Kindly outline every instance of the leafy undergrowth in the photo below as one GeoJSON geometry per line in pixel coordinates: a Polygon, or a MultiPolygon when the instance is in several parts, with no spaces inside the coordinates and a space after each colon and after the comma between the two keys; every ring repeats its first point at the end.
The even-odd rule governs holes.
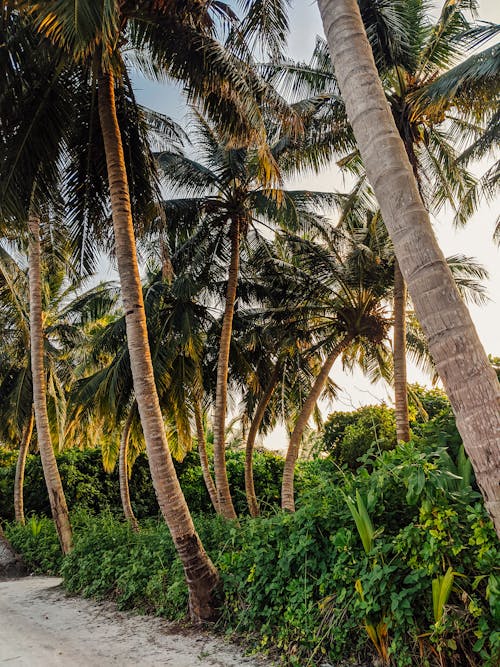
{"type": "MultiPolygon", "coordinates": [[[[500,554],[498,541],[478,494],[457,473],[457,466],[444,449],[425,450],[410,443],[368,459],[355,475],[326,466],[300,498],[296,514],[279,513],[262,519],[242,519],[239,526],[212,516],[199,516],[196,522],[202,540],[221,573],[226,597],[218,628],[247,639],[252,645],[279,655],[287,665],[327,665],[352,660],[369,661],[374,658],[397,667],[409,665],[495,666],[500,656],[500,554]]],[[[99,598],[114,598],[121,608],[135,608],[177,620],[186,614],[187,593],[181,568],[166,526],[156,521],[143,522],[138,535],[109,513],[95,517],[80,513],[74,516],[75,548],[60,564],[54,529],[49,521],[7,528],[12,543],[34,565],[49,572],[60,569],[68,591],[99,598]]]]}

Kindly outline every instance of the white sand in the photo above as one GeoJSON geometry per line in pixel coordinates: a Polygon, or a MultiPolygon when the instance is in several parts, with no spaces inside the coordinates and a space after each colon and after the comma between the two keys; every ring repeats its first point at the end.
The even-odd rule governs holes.
{"type": "Polygon", "coordinates": [[[0,581],[0,664],[30,667],[151,667],[155,666],[188,667],[264,667],[271,664],[262,659],[245,657],[239,648],[207,633],[189,628],[184,632],[183,628],[158,618],[141,616],[119,611],[110,602],[98,603],[80,598],[68,597],[60,586],[61,579],[45,577],[25,577],[27,578],[0,581]]]}

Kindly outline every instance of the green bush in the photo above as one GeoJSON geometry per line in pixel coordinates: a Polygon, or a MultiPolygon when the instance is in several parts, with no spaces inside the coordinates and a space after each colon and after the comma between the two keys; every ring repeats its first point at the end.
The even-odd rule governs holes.
{"type": "MultiPolygon", "coordinates": [[[[276,651],[288,665],[336,664],[343,661],[370,661],[378,650],[387,652],[394,666],[469,665],[495,667],[499,656],[500,636],[497,630],[500,612],[499,544],[478,493],[456,475],[458,462],[443,448],[421,439],[369,458],[356,472],[340,471],[330,460],[302,464],[298,473],[304,483],[296,514],[275,513],[259,519],[242,519],[239,526],[209,514],[194,519],[203,542],[221,574],[226,597],[220,622],[221,629],[242,635],[261,648],[276,651]],[[454,577],[453,586],[439,618],[434,617],[433,589],[450,567],[454,577]],[[364,511],[372,528],[370,541],[363,543],[348,500],[364,511]]],[[[68,590],[99,598],[112,597],[122,607],[133,607],[176,619],[186,614],[187,594],[182,569],[163,521],[146,520],[139,535],[109,513],[98,518],[80,514],[72,519],[75,526],[75,549],[63,562],[61,570],[68,590]]],[[[34,547],[27,535],[31,528],[7,527],[17,549],[26,546],[45,563],[49,563],[57,543],[54,535],[34,547]]]]}
{"type": "Polygon", "coordinates": [[[330,415],[325,423],[320,448],[329,453],[332,460],[341,466],[345,465],[353,471],[359,466],[359,459],[373,447],[377,452],[392,449],[397,445],[394,411],[383,404],[382,405],[364,406],[353,412],[335,412],[330,415]]]}
{"type": "MultiPolygon", "coordinates": [[[[72,511],[84,510],[96,515],[108,511],[118,516],[122,515],[117,468],[109,475],[103,469],[100,449],[88,449],[83,451],[69,450],[57,456],[57,460],[68,504],[72,511]]],[[[279,506],[283,459],[270,452],[256,452],[254,463],[256,493],[264,510],[279,506]]],[[[191,511],[196,514],[214,512],[205,486],[197,451],[190,451],[182,462],[175,462],[178,477],[191,511]]],[[[151,480],[147,457],[143,454],[138,457],[133,467],[130,488],[131,501],[136,516],[140,519],[157,516],[159,512],[151,480]]],[[[50,516],[50,508],[40,458],[36,456],[29,456],[26,465],[24,491],[25,515],[50,516]]],[[[227,452],[228,474],[237,512],[244,515],[247,511],[244,483],[244,452],[227,452]]],[[[0,517],[5,520],[14,519],[13,496],[15,464],[0,469],[0,517]]]]}

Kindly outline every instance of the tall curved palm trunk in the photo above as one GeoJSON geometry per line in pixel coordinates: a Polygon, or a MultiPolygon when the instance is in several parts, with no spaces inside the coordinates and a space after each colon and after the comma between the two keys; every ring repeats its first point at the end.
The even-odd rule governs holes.
{"type": "Polygon", "coordinates": [[[35,418],[32,410],[28,422],[23,431],[20,447],[16,464],[14,487],[14,502],[15,520],[22,525],[25,525],[24,504],[23,493],[25,466],[33,431],[35,418]]]}
{"type": "Polygon", "coordinates": [[[395,410],[397,441],[409,442],[410,438],[408,402],[406,351],[406,311],[407,291],[403,276],[396,259],[394,268],[393,325],[393,359],[395,410]]]}
{"type": "Polygon", "coordinates": [[[33,402],[39,450],[52,513],[62,550],[64,554],[70,553],[72,546],[72,533],[65,496],[54,453],[51,439],[46,399],[46,376],[44,364],[44,349],[41,278],[40,218],[35,214],[30,214],[29,223],[29,290],[30,312],[30,347],[32,374],[33,396],[33,402]]]}
{"type": "Polygon", "coordinates": [[[171,533],[178,554],[183,565],[189,592],[190,613],[193,621],[208,620],[216,615],[216,595],[219,584],[218,573],[205,551],[196,531],[187,505],[176,475],[167,441],[154,378],[146,324],[146,319],[137,259],[128,182],[121,136],[116,113],[113,75],[100,70],[98,82],[98,108],[105,150],[110,191],[116,255],[126,318],[127,339],[135,394],[141,420],[154,488],[160,508],[171,533]]]}
{"type": "Polygon", "coordinates": [[[299,455],[301,441],[309,419],[320,396],[324,388],[331,370],[335,361],[348,346],[353,338],[346,334],[337,344],[326,359],[315,381],[298,417],[293,431],[291,435],[285,461],[282,483],[282,490],[281,497],[282,509],[295,512],[294,493],[294,479],[295,465],[299,455]]]}
{"type": "Polygon", "coordinates": [[[210,472],[206,444],[205,432],[203,425],[203,418],[200,398],[195,398],[194,403],[194,412],[199,454],[200,464],[205,484],[214,508],[218,513],[218,497],[216,487],[210,472]]]}
{"type": "Polygon", "coordinates": [[[317,0],[320,10],[336,75],[365,168],[381,208],[383,218],[393,242],[397,258],[439,374],[454,411],[458,428],[471,461],[489,513],[500,537],[500,387],[482,346],[469,313],[458,292],[444,257],[437,243],[402,141],[399,135],[382,88],[356,0],[317,0]]]}
{"type": "Polygon", "coordinates": [[[227,385],[229,358],[235,302],[236,298],[239,266],[240,229],[239,220],[236,218],[232,220],[230,229],[231,255],[222,328],[220,341],[218,361],[214,423],[214,465],[215,481],[218,497],[218,510],[221,515],[229,519],[237,518],[231,496],[227,475],[225,456],[225,433],[227,402],[227,385]]]}
{"type": "Polygon", "coordinates": [[[133,405],[130,410],[123,428],[120,442],[119,459],[119,479],[121,500],[125,518],[134,532],[139,532],[139,525],[131,504],[129,484],[128,455],[128,448],[131,428],[134,417],[135,409],[135,405],[133,405]]]}
{"type": "Polygon", "coordinates": [[[281,373],[281,362],[278,360],[275,365],[273,372],[263,394],[260,399],[251,422],[246,443],[245,460],[245,491],[250,514],[253,517],[258,517],[260,512],[255,490],[253,471],[253,455],[256,438],[263,420],[268,405],[278,384],[281,373]]]}

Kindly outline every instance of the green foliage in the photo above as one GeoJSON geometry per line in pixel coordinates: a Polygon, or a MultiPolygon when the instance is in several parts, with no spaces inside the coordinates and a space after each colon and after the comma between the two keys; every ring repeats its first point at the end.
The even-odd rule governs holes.
{"type": "MultiPolygon", "coordinates": [[[[331,457],[300,462],[297,468],[298,512],[289,515],[273,509],[279,494],[282,460],[274,455],[256,456],[257,488],[269,515],[256,519],[242,518],[239,526],[212,515],[194,452],[176,467],[189,503],[205,513],[194,520],[202,541],[221,574],[225,595],[220,624],[228,633],[236,632],[261,648],[278,653],[284,663],[291,665],[338,664],[353,661],[369,662],[375,652],[391,665],[430,667],[444,664],[495,667],[500,656],[500,608],[499,543],[471,477],[471,469],[441,396],[437,395],[431,419],[415,423],[413,440],[385,451],[366,451],[356,471],[340,468],[331,457]]],[[[97,517],[79,511],[72,519],[75,530],[75,550],[61,562],[55,532],[47,519],[31,520],[26,527],[7,525],[7,536],[37,570],[62,571],[68,590],[90,596],[115,599],[121,608],[135,608],[177,619],[187,612],[187,592],[182,570],[167,529],[160,519],[143,519],[138,535],[116,517],[119,511],[112,507],[97,517]]],[[[228,452],[228,469],[238,510],[244,512],[242,452],[228,452]]],[[[141,458],[136,466],[140,481],[131,484],[146,509],[147,477],[147,461],[141,458]]],[[[97,462],[89,453],[72,453],[74,460],[97,462]]],[[[84,485],[77,469],[72,478],[84,485]]],[[[99,488],[89,496],[100,501],[99,488]]],[[[383,407],[381,423],[390,411],[383,407]]],[[[370,408],[361,415],[374,415],[370,408]]]]}
{"type": "Polygon", "coordinates": [[[62,561],[61,551],[55,527],[52,521],[44,517],[40,518],[31,517],[24,526],[13,524],[7,527],[6,534],[13,547],[17,552],[22,554],[27,567],[35,573],[58,574],[62,561]]]}
{"type": "Polygon", "coordinates": [[[382,451],[394,448],[396,444],[396,430],[394,414],[393,410],[384,405],[375,405],[373,406],[364,406],[353,412],[335,412],[331,414],[325,423],[321,446],[324,451],[328,451],[333,460],[339,465],[344,465],[353,470],[357,468],[359,464],[358,459],[373,447],[377,451],[382,451]]]}
{"type": "MultiPolygon", "coordinates": [[[[110,475],[103,470],[101,452],[97,449],[69,450],[57,456],[58,464],[68,504],[72,510],[84,510],[94,514],[110,511],[117,516],[122,515],[117,468],[110,475]]],[[[254,463],[256,493],[264,511],[279,507],[283,458],[269,452],[256,452],[254,463]]],[[[179,479],[191,511],[195,514],[214,511],[205,486],[197,451],[188,453],[182,462],[174,462],[179,479]]],[[[147,458],[142,453],[134,464],[130,486],[131,499],[135,514],[140,519],[157,516],[159,512],[150,476],[147,458]]],[[[50,516],[50,508],[39,456],[29,456],[26,465],[24,492],[25,511],[27,515],[32,514],[50,516]]],[[[229,452],[227,456],[228,474],[237,512],[242,515],[248,512],[244,488],[244,452],[229,452]]],[[[7,520],[14,519],[13,498],[15,463],[0,469],[0,517],[7,520]]]]}

